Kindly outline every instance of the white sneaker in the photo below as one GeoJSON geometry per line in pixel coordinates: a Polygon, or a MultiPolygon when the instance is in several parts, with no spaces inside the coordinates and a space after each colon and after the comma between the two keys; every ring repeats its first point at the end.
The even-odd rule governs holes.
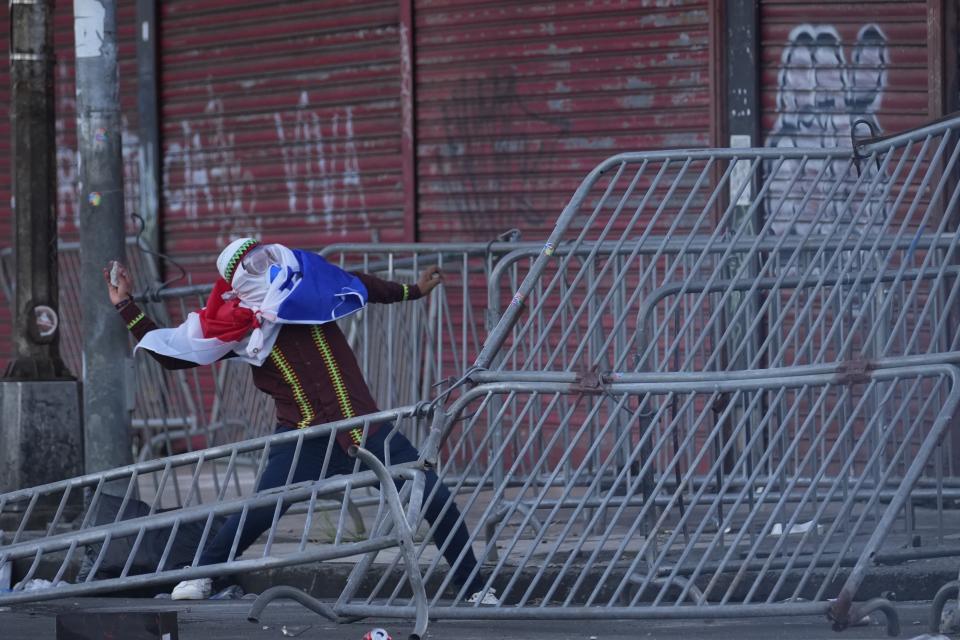
{"type": "Polygon", "coordinates": [[[201,600],[206,599],[210,596],[212,589],[212,578],[201,578],[199,579],[189,580],[183,581],[176,585],[171,594],[171,600],[201,600]]]}
{"type": "Polygon", "coordinates": [[[490,588],[485,591],[479,591],[471,595],[467,602],[470,604],[476,604],[492,606],[496,606],[500,604],[500,600],[496,596],[496,589],[490,588]]]}

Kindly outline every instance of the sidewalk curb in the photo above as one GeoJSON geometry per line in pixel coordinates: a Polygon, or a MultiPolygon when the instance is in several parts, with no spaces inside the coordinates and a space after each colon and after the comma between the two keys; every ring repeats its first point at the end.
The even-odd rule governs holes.
{"type": "MultiPolygon", "coordinates": [[[[863,601],[876,597],[884,597],[897,601],[930,601],[942,585],[957,579],[960,562],[960,557],[955,561],[940,559],[914,561],[897,565],[873,567],[868,572],[857,594],[857,600],[863,601]]],[[[338,598],[354,565],[341,562],[322,562],[255,572],[237,576],[236,581],[249,593],[260,593],[270,587],[282,584],[300,588],[314,597],[327,600],[338,598]]],[[[813,598],[828,573],[826,569],[816,569],[801,594],[809,599],[813,598]]],[[[534,576],[539,569],[527,569],[516,582],[512,590],[515,597],[528,589],[534,576]]],[[[373,587],[386,569],[386,565],[374,564],[361,585],[361,590],[367,590],[373,587]]],[[[548,568],[542,577],[543,589],[535,588],[530,597],[542,597],[559,571],[559,567],[555,569],[548,568]]],[[[827,592],[829,598],[836,594],[849,573],[849,568],[840,569],[827,592]]],[[[431,577],[427,582],[428,592],[437,589],[444,574],[431,577]]],[[[577,571],[568,571],[564,581],[572,583],[582,576],[577,571]]],[[[395,570],[388,583],[390,591],[400,577],[400,572],[395,570]]],[[[748,573],[741,579],[741,584],[751,585],[754,574],[748,573]]],[[[610,583],[618,581],[624,573],[616,572],[607,579],[610,583]]],[[[780,574],[775,574],[764,580],[772,583],[780,574]]],[[[445,595],[451,598],[453,589],[449,587],[445,595]]],[[[502,591],[504,585],[494,583],[495,587],[502,591]]]]}

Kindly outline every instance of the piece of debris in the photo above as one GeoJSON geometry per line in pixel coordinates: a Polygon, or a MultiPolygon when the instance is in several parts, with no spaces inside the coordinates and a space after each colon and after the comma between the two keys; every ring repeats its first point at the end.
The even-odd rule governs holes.
{"type": "Polygon", "coordinates": [[[16,584],[13,590],[27,592],[44,590],[69,584],[64,581],[59,581],[55,584],[48,580],[39,578],[29,580],[25,583],[21,582],[16,584]]]}
{"type": "Polygon", "coordinates": [[[282,625],[281,631],[284,636],[291,637],[295,637],[300,635],[312,627],[312,625],[302,625],[298,626],[292,625],[282,625]]]}
{"type": "Polygon", "coordinates": [[[232,585],[209,597],[210,600],[231,600],[242,599],[245,594],[244,590],[238,585],[232,585]]]}
{"type": "MultiPolygon", "coordinates": [[[[814,528],[814,521],[807,521],[809,522],[800,523],[792,525],[786,532],[784,526],[780,523],[775,523],[770,532],[770,536],[779,536],[805,533],[814,528]]],[[[823,534],[823,525],[816,525],[816,534],[823,534]]]]}
{"type": "Polygon", "coordinates": [[[375,628],[365,633],[361,640],[392,640],[392,638],[386,630],[382,628],[375,628]]]}

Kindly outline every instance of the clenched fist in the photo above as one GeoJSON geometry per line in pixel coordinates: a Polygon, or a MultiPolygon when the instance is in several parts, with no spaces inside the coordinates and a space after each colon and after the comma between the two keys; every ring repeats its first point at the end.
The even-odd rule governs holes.
{"type": "Polygon", "coordinates": [[[116,261],[112,261],[103,270],[104,277],[107,285],[109,295],[111,302],[115,305],[131,296],[132,287],[132,283],[126,268],[120,263],[116,261]],[[111,277],[111,271],[115,271],[116,275],[116,284],[113,283],[111,277]]]}
{"type": "Polygon", "coordinates": [[[427,268],[420,274],[417,285],[423,296],[428,296],[432,290],[442,283],[442,274],[439,266],[434,265],[427,268]]]}

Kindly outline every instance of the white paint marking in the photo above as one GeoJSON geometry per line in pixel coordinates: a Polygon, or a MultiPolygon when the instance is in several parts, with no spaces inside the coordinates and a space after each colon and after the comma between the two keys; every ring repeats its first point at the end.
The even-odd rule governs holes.
{"type": "MultiPolygon", "coordinates": [[[[749,205],[752,198],[752,189],[750,169],[751,163],[749,160],[738,160],[734,166],[730,181],[730,190],[732,194],[738,194],[736,205],[749,205]],[[744,187],[741,193],[741,187],[744,187]]],[[[751,135],[738,134],[730,136],[730,148],[749,148],[751,145],[751,135]]]]}
{"type": "MultiPolygon", "coordinates": [[[[872,123],[878,133],[883,132],[877,115],[888,84],[887,69],[890,63],[887,37],[879,25],[872,23],[862,25],[853,44],[845,44],[835,25],[803,23],[792,29],[782,53],[778,74],[777,119],[764,145],[769,147],[789,149],[816,148],[849,148],[852,123],[860,118],[872,123]]],[[[771,230],[778,234],[831,233],[839,223],[853,224],[861,230],[882,225],[889,216],[885,203],[877,201],[858,208],[847,206],[855,191],[872,183],[876,168],[871,162],[861,168],[867,174],[860,187],[856,186],[856,173],[847,169],[846,161],[811,158],[805,162],[795,159],[764,162],[768,173],[778,166],[776,174],[770,176],[767,209],[772,215],[771,230]],[[822,171],[823,178],[815,180],[822,171]]]]}
{"type": "Polygon", "coordinates": [[[100,57],[103,40],[105,16],[105,8],[99,0],[74,0],[75,30],[75,49],[77,58],[100,57]]]}

